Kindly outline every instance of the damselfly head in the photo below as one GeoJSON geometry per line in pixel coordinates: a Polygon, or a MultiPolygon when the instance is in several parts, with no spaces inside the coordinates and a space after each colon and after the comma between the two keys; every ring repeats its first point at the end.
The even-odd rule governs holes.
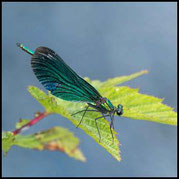
{"type": "Polygon", "coordinates": [[[117,116],[118,114],[119,116],[123,114],[123,106],[120,104],[119,104],[116,109],[117,116]]]}

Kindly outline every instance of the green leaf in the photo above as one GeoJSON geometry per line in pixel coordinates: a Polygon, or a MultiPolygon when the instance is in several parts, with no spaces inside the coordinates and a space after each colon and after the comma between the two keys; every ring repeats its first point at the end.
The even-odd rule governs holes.
{"type": "Polygon", "coordinates": [[[118,85],[131,80],[136,78],[144,74],[146,74],[149,72],[146,70],[142,70],[142,71],[126,76],[117,77],[108,79],[107,81],[103,82],[102,82],[98,80],[93,80],[93,81],[91,80],[87,77],[83,78],[89,83],[92,84],[95,88],[100,89],[98,88],[103,88],[105,87],[118,85]]]}
{"type": "Polygon", "coordinates": [[[142,70],[142,71],[126,76],[117,77],[108,79],[108,80],[104,82],[100,82],[99,80],[95,80],[91,81],[88,77],[85,77],[85,80],[92,84],[94,86],[102,88],[112,86],[118,85],[131,80],[140,76],[144,74],[146,74],[149,72],[146,70],[142,70]]]}
{"type": "Polygon", "coordinates": [[[6,155],[8,151],[12,146],[14,143],[14,136],[12,132],[2,132],[2,149],[5,155],[6,155]]]}
{"type": "Polygon", "coordinates": [[[124,108],[124,114],[121,116],[134,119],[145,120],[171,125],[177,125],[177,113],[172,110],[174,109],[164,104],[162,104],[163,99],[143,94],[139,94],[138,89],[134,89],[124,86],[122,87],[111,87],[107,89],[107,87],[106,86],[105,90],[101,90],[101,94],[102,92],[106,97],[110,97],[111,100],[114,105],[122,104],[124,108]]]}
{"type": "Polygon", "coordinates": [[[33,134],[24,136],[19,134],[14,136],[13,135],[12,133],[8,132],[4,132],[3,135],[3,150],[5,153],[14,145],[19,146],[24,148],[42,150],[47,150],[64,152],[71,157],[76,158],[74,159],[80,160],[84,162],[86,160],[83,154],[78,147],[79,145],[79,140],[78,138],[74,136],[74,134],[67,129],[60,127],[55,127],[50,129],[42,131],[38,133],[33,134]]]}
{"type": "MultiPolygon", "coordinates": [[[[122,104],[124,108],[124,113],[121,117],[123,116],[129,118],[145,120],[162,123],[164,124],[177,125],[177,115],[171,107],[162,104],[162,99],[151,96],[138,93],[138,89],[133,89],[126,86],[119,87],[115,86],[121,83],[128,81],[137,77],[148,72],[145,70],[128,76],[117,77],[117,78],[110,79],[105,82],[101,82],[98,80],[91,81],[89,78],[85,78],[85,80],[92,84],[101,94],[103,96],[109,98],[112,103],[116,106],[119,104],[122,104]]],[[[119,161],[121,160],[120,154],[119,144],[120,144],[116,136],[117,132],[113,131],[114,137],[114,144],[113,142],[109,126],[109,122],[105,119],[101,119],[97,120],[98,126],[101,136],[101,140],[99,143],[99,137],[97,129],[95,123],[94,119],[100,116],[100,113],[91,112],[87,112],[82,122],[79,127],[86,133],[93,138],[96,142],[102,146],[115,158],[119,161]]],[[[78,114],[74,116],[70,115],[85,108],[86,104],[82,103],[78,103],[65,101],[58,98],[50,94],[46,95],[43,91],[33,86],[29,86],[28,90],[31,94],[48,112],[52,113],[56,113],[61,115],[67,118],[76,126],[80,121],[82,114],[78,114]]]]}

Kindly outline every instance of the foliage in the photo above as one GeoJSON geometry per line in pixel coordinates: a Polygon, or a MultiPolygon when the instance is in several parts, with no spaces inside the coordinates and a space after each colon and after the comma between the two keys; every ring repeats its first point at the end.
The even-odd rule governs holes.
{"type": "Polygon", "coordinates": [[[3,132],[2,141],[3,150],[6,155],[8,151],[13,145],[21,147],[30,149],[45,150],[57,151],[64,152],[71,157],[72,157],[78,160],[84,161],[86,160],[84,156],[78,147],[79,143],[79,139],[78,138],[74,136],[74,134],[67,129],[60,127],[53,127],[53,128],[29,135],[23,135],[17,134],[19,135],[13,135],[13,133],[9,132],[3,132]]]}
{"type": "MultiPolygon", "coordinates": [[[[177,113],[172,110],[174,109],[164,104],[162,104],[163,100],[156,97],[143,94],[139,93],[139,89],[135,89],[125,86],[116,86],[127,81],[131,80],[140,76],[148,72],[145,70],[140,72],[127,76],[118,77],[110,79],[104,82],[97,80],[92,81],[88,78],[84,78],[99,91],[102,96],[109,98],[112,103],[116,106],[119,104],[123,105],[124,114],[120,117],[115,117],[119,119],[123,117],[134,119],[145,120],[171,125],[177,125],[177,113]]],[[[34,134],[25,136],[19,135],[14,136],[11,132],[3,132],[3,150],[5,153],[10,149],[12,145],[16,145],[21,147],[42,150],[46,149],[51,150],[56,150],[61,151],[66,153],[70,156],[82,161],[85,161],[85,158],[80,150],[78,149],[79,141],[71,132],[66,129],[59,127],[54,127],[54,128],[34,134]]],[[[79,126],[83,131],[91,137],[99,144],[103,147],[115,158],[119,161],[121,160],[120,151],[119,146],[120,144],[116,136],[117,132],[113,130],[114,137],[114,141],[113,141],[110,130],[108,121],[102,118],[97,120],[98,126],[101,136],[101,140],[99,143],[99,137],[97,129],[95,123],[94,119],[100,116],[101,114],[97,112],[87,112],[82,122],[79,126]]],[[[74,113],[84,109],[87,105],[84,103],[78,103],[65,101],[50,94],[50,91],[48,95],[38,88],[33,86],[29,86],[28,90],[33,97],[45,108],[45,112],[49,114],[53,114],[54,113],[59,114],[70,120],[76,127],[79,124],[82,114],[80,113],[73,116],[71,115],[74,113]]],[[[21,127],[29,122],[29,120],[22,120],[16,125],[17,129],[21,127]]],[[[36,115],[38,116],[38,112],[36,115]]]]}

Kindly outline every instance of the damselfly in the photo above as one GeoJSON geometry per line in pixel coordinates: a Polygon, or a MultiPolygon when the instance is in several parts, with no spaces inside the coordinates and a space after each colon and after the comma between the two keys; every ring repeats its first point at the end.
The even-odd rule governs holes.
{"type": "Polygon", "coordinates": [[[123,106],[120,104],[116,107],[111,103],[109,99],[102,97],[96,89],[76,73],[65,63],[61,57],[52,50],[46,47],[38,47],[35,52],[29,49],[22,44],[17,42],[17,46],[32,56],[31,61],[31,65],[34,72],[36,76],[45,88],[51,92],[51,94],[64,100],[71,101],[82,102],[86,102],[87,106],[85,109],[72,114],[72,116],[77,114],[83,112],[81,119],[77,127],[80,125],[87,111],[99,112],[103,115],[95,119],[95,123],[98,133],[100,142],[101,136],[98,128],[97,121],[98,119],[102,118],[106,119],[106,117],[110,117],[111,121],[110,122],[110,129],[113,140],[114,139],[113,135],[112,128],[114,129],[114,124],[113,124],[115,112],[119,116],[123,114],[123,106]],[[89,110],[89,107],[94,108],[89,110]]]}

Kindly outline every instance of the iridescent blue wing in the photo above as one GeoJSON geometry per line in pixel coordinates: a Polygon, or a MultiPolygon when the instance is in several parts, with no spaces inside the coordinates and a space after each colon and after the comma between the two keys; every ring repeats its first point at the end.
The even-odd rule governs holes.
{"type": "Polygon", "coordinates": [[[46,47],[39,47],[32,56],[31,63],[32,68],[36,76],[46,89],[50,91],[55,96],[68,101],[74,101],[93,102],[97,101],[102,98],[101,97],[101,96],[97,90],[82,78],[73,71],[62,59],[59,55],[58,55],[52,50],[46,47]]]}

